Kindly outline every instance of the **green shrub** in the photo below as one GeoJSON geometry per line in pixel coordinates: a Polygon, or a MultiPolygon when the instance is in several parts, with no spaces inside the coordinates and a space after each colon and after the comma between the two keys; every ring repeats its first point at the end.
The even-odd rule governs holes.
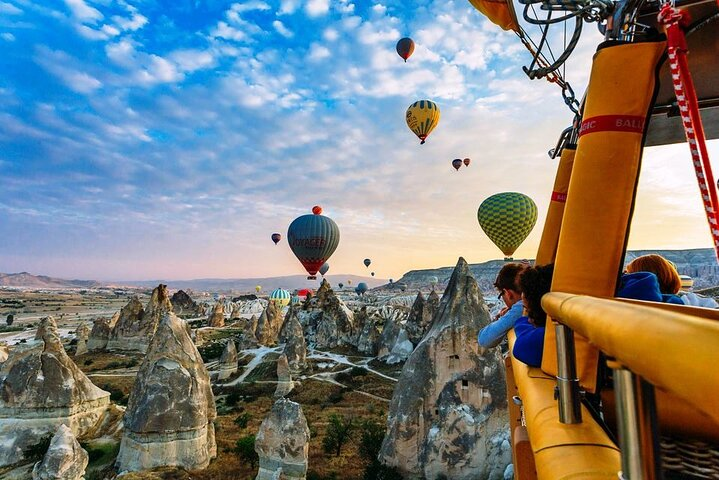
{"type": "Polygon", "coordinates": [[[239,415],[239,416],[235,418],[234,423],[243,429],[246,428],[251,417],[252,416],[248,413],[246,412],[239,415]]]}
{"type": "Polygon", "coordinates": [[[323,449],[326,454],[334,453],[335,456],[339,456],[342,448],[350,438],[355,426],[353,417],[341,417],[335,414],[330,415],[325,436],[322,441],[323,449]]]}
{"type": "Polygon", "coordinates": [[[370,420],[365,420],[360,427],[360,433],[359,454],[366,461],[371,462],[377,459],[385,434],[385,429],[383,425],[377,422],[370,420]]]}
{"type": "Polygon", "coordinates": [[[250,464],[252,470],[256,467],[259,460],[258,454],[255,451],[255,435],[248,435],[237,440],[235,450],[240,459],[250,464]]]}
{"type": "Polygon", "coordinates": [[[373,460],[365,469],[363,476],[363,480],[403,480],[401,473],[396,468],[387,466],[382,464],[377,460],[373,460]]]}

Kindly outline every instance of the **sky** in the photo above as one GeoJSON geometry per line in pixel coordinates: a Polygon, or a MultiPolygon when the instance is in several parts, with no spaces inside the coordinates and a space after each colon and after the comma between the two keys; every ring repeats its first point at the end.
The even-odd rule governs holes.
{"type": "MultiPolygon", "coordinates": [[[[284,240],[275,247],[269,234],[279,232],[285,237],[290,221],[319,204],[341,229],[341,243],[329,262],[333,273],[367,274],[362,259],[370,257],[378,278],[398,278],[408,270],[453,265],[460,255],[473,263],[502,257],[478,226],[476,211],[483,199],[501,191],[518,191],[533,197],[539,209],[538,224],[514,256],[532,258],[537,249],[557,163],[546,155],[572,117],[555,85],[528,79],[521,70],[531,59],[515,36],[492,25],[465,0],[369,1],[332,0],[166,1],[140,0],[0,0],[0,265],[0,272],[24,271],[67,278],[119,280],[262,277],[303,273],[284,240]],[[423,146],[406,127],[405,110],[414,100],[430,98],[442,109],[440,123],[423,146]],[[412,36],[417,48],[406,64],[396,55],[395,44],[402,36],[412,36]],[[471,165],[455,173],[450,160],[471,157],[471,165]]],[[[686,145],[646,149],[629,247],[634,249],[711,247],[710,239],[686,145]]],[[[590,24],[565,70],[579,97],[586,86],[592,52],[601,38],[590,24]]],[[[710,154],[716,159],[719,147],[711,141],[710,154]]]]}

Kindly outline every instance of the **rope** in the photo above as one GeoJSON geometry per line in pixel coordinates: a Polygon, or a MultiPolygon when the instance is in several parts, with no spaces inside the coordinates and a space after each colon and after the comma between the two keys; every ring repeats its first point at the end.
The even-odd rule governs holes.
{"type": "Polygon", "coordinates": [[[684,33],[681,27],[686,27],[689,19],[687,14],[668,3],[664,3],[658,16],[659,23],[663,24],[666,28],[668,55],[672,79],[677,101],[692,159],[711,235],[714,243],[715,253],[719,262],[719,216],[716,211],[719,204],[707,149],[703,126],[699,110],[697,97],[692,78],[688,67],[687,56],[688,50],[684,33]]]}

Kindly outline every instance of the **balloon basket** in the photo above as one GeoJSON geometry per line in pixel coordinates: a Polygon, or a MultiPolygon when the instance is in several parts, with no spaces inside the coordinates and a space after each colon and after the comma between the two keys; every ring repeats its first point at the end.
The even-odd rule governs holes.
{"type": "Polygon", "coordinates": [[[514,260],[513,257],[504,257],[504,261],[507,262],[513,261],[514,260]]]}
{"type": "Polygon", "coordinates": [[[309,276],[308,275],[307,280],[315,280],[318,278],[315,276],[309,276]]]}

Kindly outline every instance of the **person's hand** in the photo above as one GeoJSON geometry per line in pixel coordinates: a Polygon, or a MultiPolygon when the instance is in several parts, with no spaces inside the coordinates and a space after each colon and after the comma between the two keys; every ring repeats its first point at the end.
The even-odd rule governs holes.
{"type": "Polygon", "coordinates": [[[497,320],[506,313],[509,309],[509,307],[505,306],[505,307],[501,309],[494,319],[495,321],[497,320]]]}

